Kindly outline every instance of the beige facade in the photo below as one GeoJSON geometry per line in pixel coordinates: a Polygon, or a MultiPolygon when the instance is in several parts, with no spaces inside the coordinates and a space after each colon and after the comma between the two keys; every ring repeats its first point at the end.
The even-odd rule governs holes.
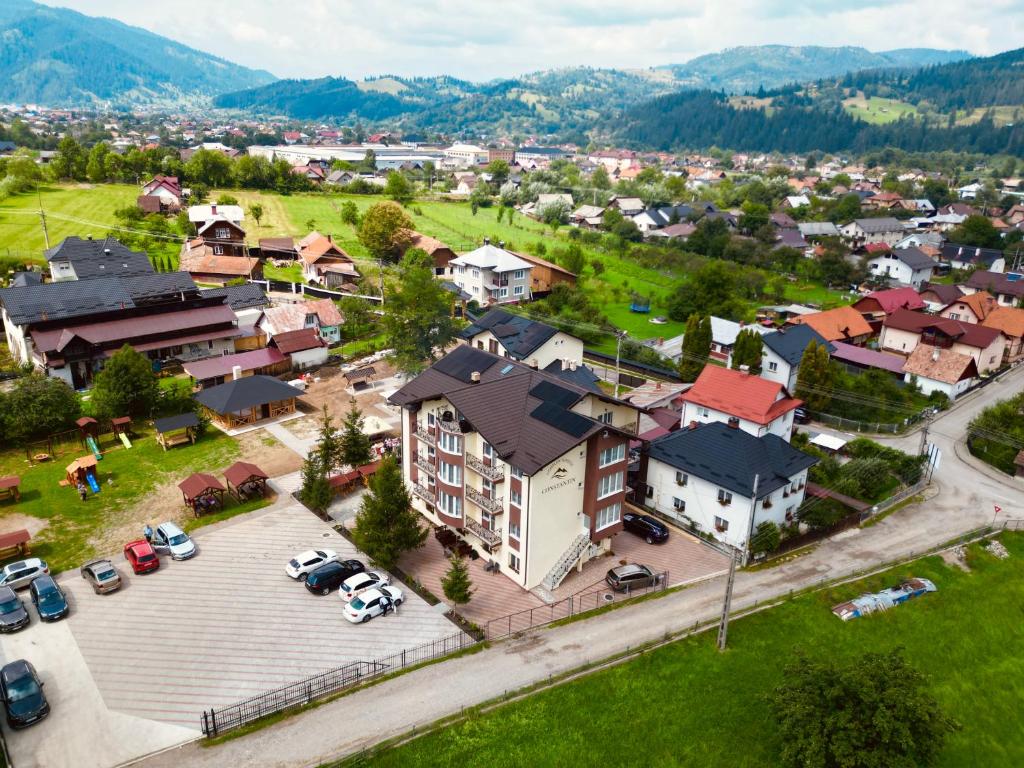
{"type": "MultiPolygon", "coordinates": [[[[531,353],[523,362],[540,369],[544,369],[551,363],[555,361],[568,360],[578,365],[582,365],[584,344],[582,340],[560,331],[531,353]]],[[[467,343],[478,348],[507,357],[512,356],[499,339],[489,330],[483,330],[470,338],[467,343]]]]}

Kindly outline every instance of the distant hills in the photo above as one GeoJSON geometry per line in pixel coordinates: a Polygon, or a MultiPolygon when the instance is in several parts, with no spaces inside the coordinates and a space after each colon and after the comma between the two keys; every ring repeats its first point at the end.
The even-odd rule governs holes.
{"type": "Polygon", "coordinates": [[[49,106],[76,106],[89,105],[134,106],[157,103],[183,107],[202,102],[217,93],[265,84],[276,79],[270,73],[242,67],[149,32],[111,19],[87,16],[67,9],[47,7],[28,0],[1,0],[0,5],[0,101],[40,103],[49,106]]]}
{"type": "Polygon", "coordinates": [[[739,150],[804,152],[812,150],[861,152],[889,146],[912,151],[948,150],[1024,156],[1024,48],[995,56],[926,67],[918,70],[890,69],[864,71],[804,85],[782,88],[752,97],[730,97],[712,91],[682,91],[633,106],[609,118],[601,129],[612,141],[665,150],[718,146],[739,150]]]}

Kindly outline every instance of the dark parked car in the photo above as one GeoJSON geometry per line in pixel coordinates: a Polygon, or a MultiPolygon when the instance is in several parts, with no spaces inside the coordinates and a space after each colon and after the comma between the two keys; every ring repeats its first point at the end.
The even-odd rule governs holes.
{"type": "Polygon", "coordinates": [[[331,590],[339,587],[341,583],[350,577],[365,570],[365,566],[359,561],[354,559],[328,563],[318,568],[308,575],[305,585],[308,590],[316,594],[327,595],[331,590]]]}
{"type": "Polygon", "coordinates": [[[36,578],[30,583],[30,598],[36,609],[40,619],[44,621],[56,621],[65,617],[70,610],[64,593],[50,575],[44,575],[36,578]]]}
{"type": "Polygon", "coordinates": [[[623,529],[645,539],[648,544],[667,542],[669,536],[669,528],[654,517],[647,515],[628,512],[622,515],[623,529]]]}
{"type": "Polygon", "coordinates": [[[43,685],[31,663],[25,660],[16,660],[4,666],[0,671],[0,692],[5,706],[8,725],[16,729],[26,727],[44,718],[49,714],[50,708],[42,689],[43,685]]]}
{"type": "Polygon", "coordinates": [[[811,421],[811,417],[805,408],[797,408],[794,412],[794,419],[795,423],[803,425],[809,424],[811,421]]]}
{"type": "Polygon", "coordinates": [[[14,632],[28,625],[30,620],[29,614],[22,601],[10,587],[0,587],[0,632],[14,632]]]}
{"type": "Polygon", "coordinates": [[[654,573],[647,566],[635,564],[629,564],[611,569],[606,575],[606,583],[615,591],[622,592],[656,585],[660,579],[660,575],[654,573]]]}

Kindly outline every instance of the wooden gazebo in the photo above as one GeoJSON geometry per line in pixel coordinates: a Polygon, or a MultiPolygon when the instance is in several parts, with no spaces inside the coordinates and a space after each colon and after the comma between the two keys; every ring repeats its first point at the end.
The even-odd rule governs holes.
{"type": "Polygon", "coordinates": [[[372,384],[372,377],[376,375],[375,367],[371,366],[365,366],[344,373],[343,376],[349,385],[356,391],[360,391],[366,388],[372,384]]]}
{"type": "Polygon", "coordinates": [[[154,420],[157,442],[166,450],[170,447],[190,442],[194,443],[199,420],[194,412],[177,415],[154,420]]]}
{"type": "Polygon", "coordinates": [[[224,507],[224,500],[225,488],[216,477],[207,473],[196,472],[177,485],[182,491],[185,505],[192,509],[197,517],[207,512],[215,511],[224,507]]]}
{"type": "Polygon", "coordinates": [[[260,421],[296,412],[296,398],[303,392],[271,376],[255,375],[232,380],[220,385],[205,389],[192,395],[199,402],[210,419],[226,430],[254,424],[260,421]]]}
{"type": "Polygon", "coordinates": [[[268,475],[254,464],[242,461],[238,461],[224,471],[228,492],[241,502],[257,496],[266,497],[268,475]]]}
{"type": "Polygon", "coordinates": [[[0,500],[11,498],[16,502],[20,501],[20,493],[19,489],[20,483],[20,477],[16,475],[0,477],[0,500]]]}

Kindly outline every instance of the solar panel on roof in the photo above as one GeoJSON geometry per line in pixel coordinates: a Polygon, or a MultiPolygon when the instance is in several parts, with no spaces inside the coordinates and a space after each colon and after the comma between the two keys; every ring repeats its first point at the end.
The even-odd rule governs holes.
{"type": "Polygon", "coordinates": [[[581,437],[591,429],[593,424],[589,419],[567,410],[553,402],[543,402],[531,412],[531,416],[565,433],[577,438],[581,437]]]}
{"type": "Polygon", "coordinates": [[[542,381],[532,388],[529,392],[530,395],[546,402],[551,402],[564,408],[578,400],[579,396],[572,391],[547,381],[542,381]]]}
{"type": "Polygon", "coordinates": [[[498,359],[482,351],[467,347],[460,347],[434,365],[435,370],[469,384],[473,371],[482,373],[489,369],[498,359]]]}

